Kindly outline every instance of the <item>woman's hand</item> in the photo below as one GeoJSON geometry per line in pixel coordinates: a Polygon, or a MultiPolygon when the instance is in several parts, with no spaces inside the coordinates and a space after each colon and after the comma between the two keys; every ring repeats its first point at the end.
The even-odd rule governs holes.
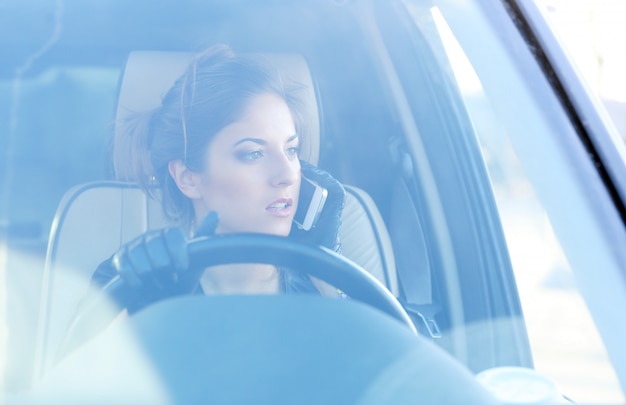
{"type": "MultiPolygon", "coordinates": [[[[120,247],[111,258],[100,265],[93,277],[93,282],[102,285],[118,275],[125,283],[123,294],[116,297],[119,304],[132,312],[161,299],[172,296],[191,293],[197,288],[198,280],[187,272],[189,263],[187,248],[187,242],[183,229],[176,227],[170,227],[157,230],[148,231],[120,247]]],[[[197,237],[214,235],[218,220],[217,213],[210,212],[195,232],[197,237]]]]}
{"type": "Polygon", "coordinates": [[[316,224],[308,231],[304,231],[293,224],[291,230],[289,237],[306,243],[323,246],[338,252],[340,251],[339,228],[341,224],[341,217],[345,202],[346,194],[345,190],[342,184],[325,171],[316,167],[305,161],[301,161],[302,175],[313,181],[328,191],[327,199],[316,224]]]}
{"type": "Polygon", "coordinates": [[[175,227],[171,227],[147,232],[125,244],[112,256],[110,265],[126,283],[131,288],[136,289],[145,288],[164,289],[178,281],[179,276],[187,270],[188,266],[187,244],[183,229],[175,227]]]}

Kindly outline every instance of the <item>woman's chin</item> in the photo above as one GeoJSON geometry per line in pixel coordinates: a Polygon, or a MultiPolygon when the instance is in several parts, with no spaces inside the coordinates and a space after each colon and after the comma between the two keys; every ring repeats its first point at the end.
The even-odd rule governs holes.
{"type": "Polygon", "coordinates": [[[263,232],[264,233],[272,235],[281,236],[285,237],[288,236],[291,230],[291,221],[287,222],[286,220],[285,223],[282,223],[272,227],[268,227],[267,231],[263,232]]]}
{"type": "Polygon", "coordinates": [[[289,234],[291,230],[291,228],[289,227],[290,228],[273,230],[273,232],[266,232],[269,234],[278,236],[287,237],[289,234]]]}

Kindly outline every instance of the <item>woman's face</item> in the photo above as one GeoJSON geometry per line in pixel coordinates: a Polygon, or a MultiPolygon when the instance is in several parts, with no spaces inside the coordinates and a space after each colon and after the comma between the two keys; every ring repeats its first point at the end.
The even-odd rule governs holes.
{"type": "Polygon", "coordinates": [[[222,129],[209,144],[206,156],[205,171],[194,174],[197,184],[197,198],[193,199],[196,218],[201,219],[211,211],[216,211],[220,217],[217,233],[251,232],[287,236],[297,207],[301,176],[300,163],[298,158],[299,140],[289,108],[283,99],[273,93],[252,97],[242,118],[222,129]]]}

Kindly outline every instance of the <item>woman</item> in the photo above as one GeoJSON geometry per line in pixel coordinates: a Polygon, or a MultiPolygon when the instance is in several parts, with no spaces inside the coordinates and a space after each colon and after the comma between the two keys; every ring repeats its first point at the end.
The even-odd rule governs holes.
{"type": "Polygon", "coordinates": [[[151,195],[158,188],[165,215],[177,226],[147,233],[125,245],[97,269],[91,282],[102,286],[119,274],[129,287],[117,300],[131,312],[166,296],[189,293],[220,294],[260,294],[286,292],[328,293],[327,285],[289,270],[261,264],[237,264],[212,267],[205,270],[199,281],[184,279],[187,260],[185,249],[186,237],[247,232],[280,235],[338,250],[338,230],[345,197],[343,186],[328,174],[299,159],[298,155],[303,131],[298,112],[297,87],[289,88],[279,77],[256,60],[234,53],[229,47],[219,45],[199,55],[163,98],[161,106],[128,122],[124,136],[130,141],[130,156],[116,156],[116,171],[124,178],[133,178],[151,195]],[[301,180],[303,175],[327,189],[328,198],[316,226],[307,232],[300,229],[292,223],[298,203],[301,180]]]}

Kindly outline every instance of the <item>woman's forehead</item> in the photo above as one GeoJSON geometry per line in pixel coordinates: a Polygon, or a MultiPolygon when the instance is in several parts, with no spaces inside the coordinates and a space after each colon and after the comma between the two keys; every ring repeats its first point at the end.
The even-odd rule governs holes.
{"type": "Polygon", "coordinates": [[[233,146],[240,143],[245,140],[256,140],[262,143],[277,142],[282,143],[292,141],[296,133],[295,124],[290,111],[285,101],[280,97],[276,95],[267,93],[255,96],[250,99],[241,117],[218,132],[213,143],[229,143],[233,146]]]}

